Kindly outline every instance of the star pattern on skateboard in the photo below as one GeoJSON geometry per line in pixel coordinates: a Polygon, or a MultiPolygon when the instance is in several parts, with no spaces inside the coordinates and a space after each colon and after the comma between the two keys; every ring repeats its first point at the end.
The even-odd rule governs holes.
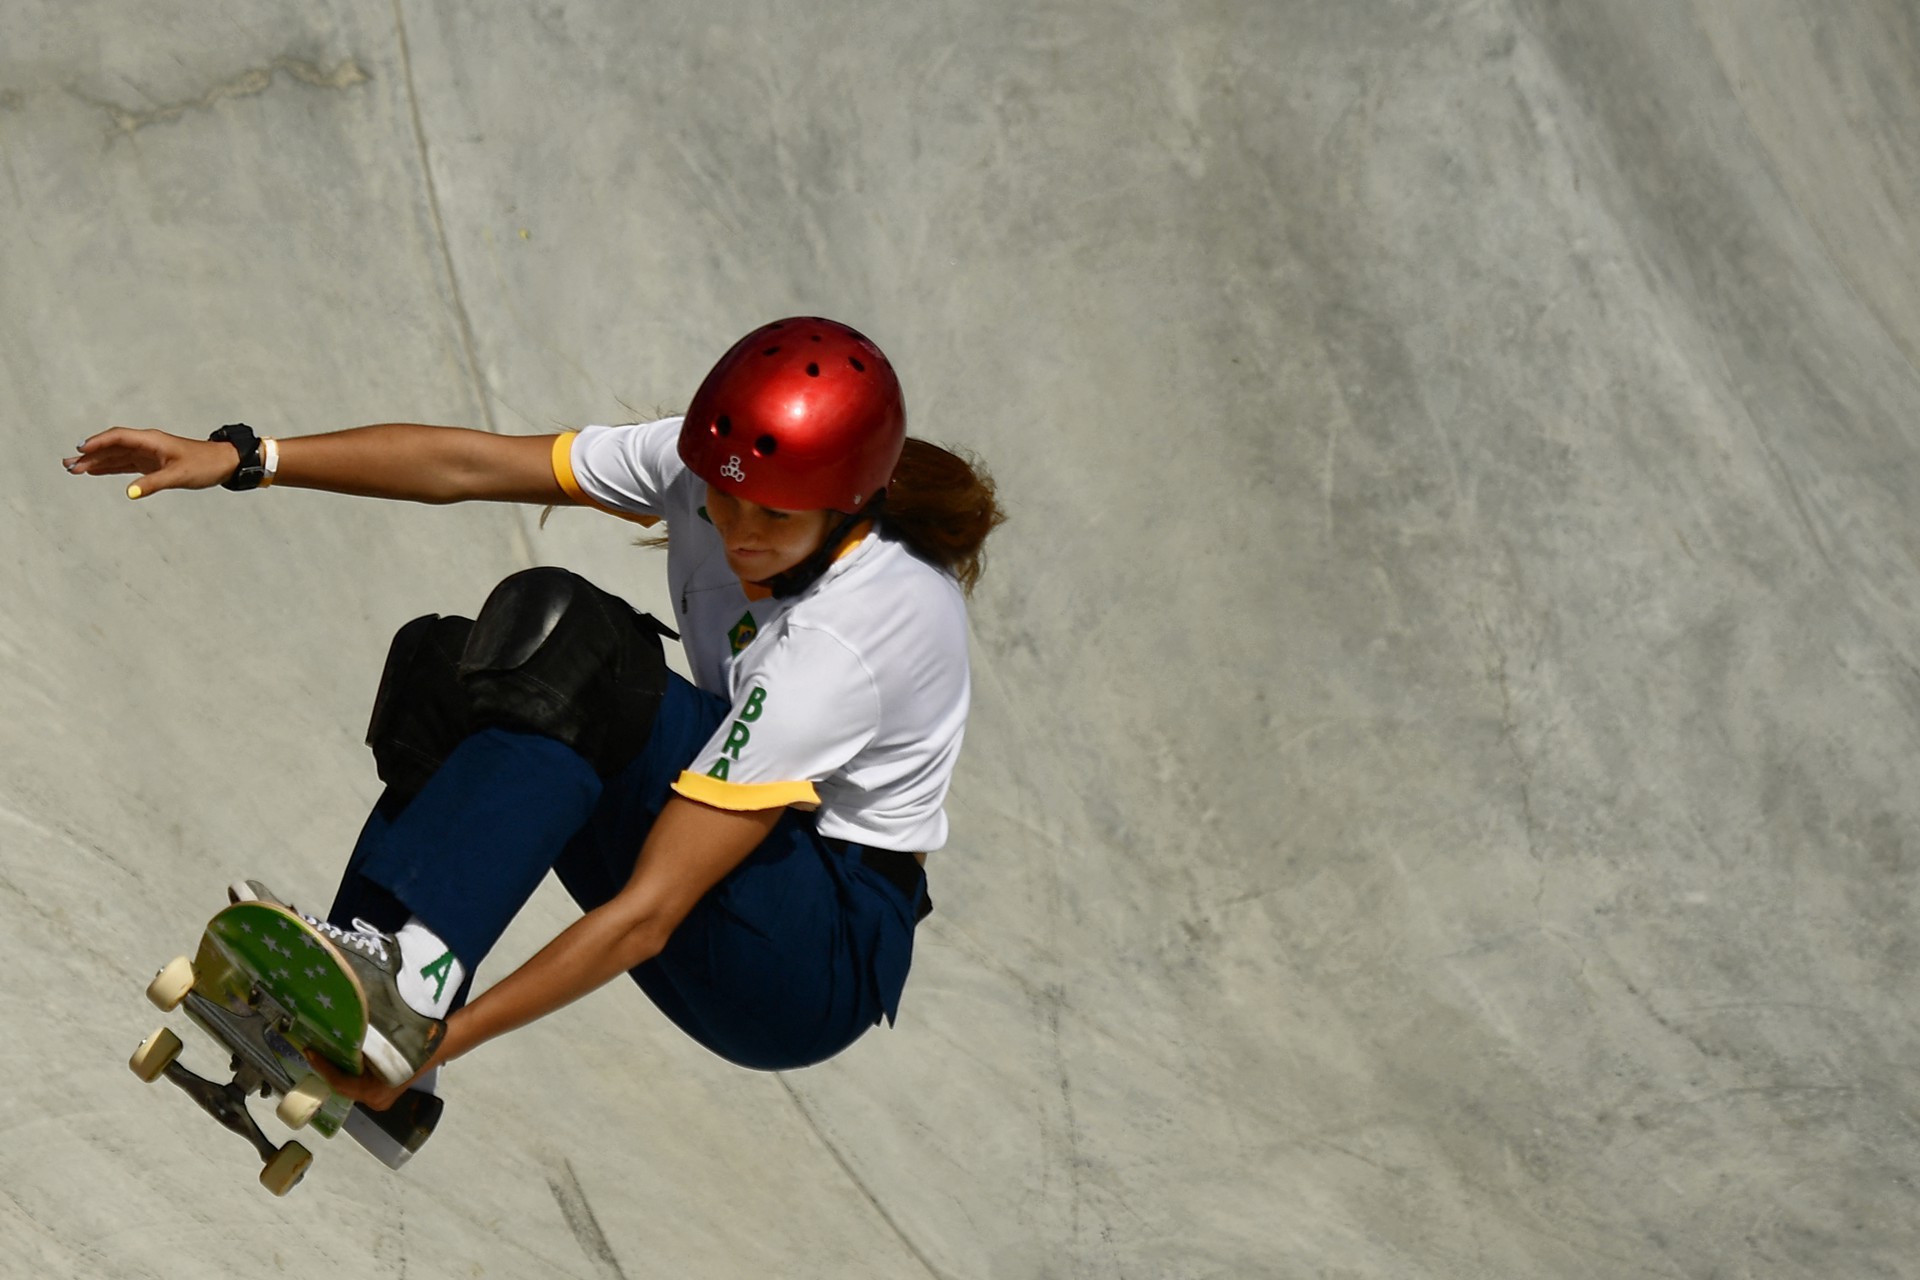
{"type": "Polygon", "coordinates": [[[341,971],[325,942],[315,936],[309,923],[276,909],[272,918],[265,918],[256,911],[241,914],[214,930],[224,937],[236,956],[252,967],[265,989],[263,993],[283,1014],[308,1027],[308,1035],[319,1033],[320,1042],[332,1045],[330,1053],[353,1057],[358,1046],[323,1030],[362,1003],[350,975],[341,971]]]}

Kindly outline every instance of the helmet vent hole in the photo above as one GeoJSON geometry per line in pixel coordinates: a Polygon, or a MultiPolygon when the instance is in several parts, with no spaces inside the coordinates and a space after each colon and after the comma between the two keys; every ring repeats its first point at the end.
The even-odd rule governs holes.
{"type": "Polygon", "coordinates": [[[715,428],[716,433],[723,438],[731,435],[732,425],[728,416],[723,415],[717,421],[715,428]]]}
{"type": "Polygon", "coordinates": [[[865,372],[865,366],[858,358],[849,356],[848,360],[853,369],[858,372],[865,372]]]}
{"type": "Polygon", "coordinates": [[[763,356],[772,356],[778,353],[781,349],[778,345],[763,349],[763,356]]]}
{"type": "Polygon", "coordinates": [[[776,451],[777,445],[775,438],[770,435],[763,435],[755,443],[755,450],[756,454],[763,457],[772,455],[776,451]]]}
{"type": "Polygon", "coordinates": [[[809,377],[818,377],[820,372],[819,364],[810,362],[807,367],[806,371],[809,377]]]}

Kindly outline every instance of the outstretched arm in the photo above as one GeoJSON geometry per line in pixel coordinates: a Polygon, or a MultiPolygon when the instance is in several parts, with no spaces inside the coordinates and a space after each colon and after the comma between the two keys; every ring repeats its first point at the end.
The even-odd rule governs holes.
{"type": "MultiPolygon", "coordinates": [[[[555,436],[514,437],[467,429],[409,424],[383,424],[312,436],[276,440],[280,459],[275,485],[437,504],[479,499],[548,504],[568,501],[552,472],[551,455],[555,436]]],[[[239,464],[236,449],[225,442],[187,439],[158,431],[115,428],[87,439],[62,465],[76,475],[135,475],[128,496],[141,497],[165,489],[203,489],[222,484],[239,464]]]]}
{"type": "MultiPolygon", "coordinates": [[[[737,812],[714,808],[674,795],[654,823],[629,882],[614,899],[583,916],[517,970],[452,1015],[440,1047],[425,1071],[460,1056],[478,1045],[561,1008],[656,955],[698,901],[767,837],[784,809],[737,812]]],[[[391,1105],[405,1090],[388,1086],[371,1072],[351,1079],[316,1058],[315,1063],[337,1091],[380,1109],[391,1105]]]]}

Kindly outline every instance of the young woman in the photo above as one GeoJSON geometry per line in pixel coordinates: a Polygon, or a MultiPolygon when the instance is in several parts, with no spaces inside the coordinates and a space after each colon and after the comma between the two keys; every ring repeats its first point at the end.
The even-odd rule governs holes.
{"type": "MultiPolygon", "coordinates": [[[[829,1058],[898,1007],[917,921],[929,910],[923,863],[948,835],[942,806],[965,727],[969,690],[964,596],[979,575],[982,543],[1001,518],[990,481],[944,449],[906,438],[901,388],[885,355],[857,332],[829,320],[795,317],[750,332],[707,375],[684,418],[532,438],[397,423],[275,442],[231,426],[205,441],[117,428],[88,439],[64,465],[72,474],[134,475],[130,498],[170,489],[293,486],[432,503],[482,499],[539,504],[580,503],[668,529],[668,580],[694,683],[666,670],[659,623],[571,573],[543,567],[510,576],[472,619],[420,617],[395,635],[368,734],[386,790],[362,832],[324,927],[360,972],[374,1013],[365,1051],[373,1072],[332,1084],[375,1109],[389,1105],[420,1075],[627,973],[671,1020],[720,1056],[750,1068],[785,1069],[829,1058]],[[514,973],[466,1003],[469,977],[550,868],[586,913],[514,973]]],[[[235,896],[271,896],[256,882],[242,882],[235,896]]]]}

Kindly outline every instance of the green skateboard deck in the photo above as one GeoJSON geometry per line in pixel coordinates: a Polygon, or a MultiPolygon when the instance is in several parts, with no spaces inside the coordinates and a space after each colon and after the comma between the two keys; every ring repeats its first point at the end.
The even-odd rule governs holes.
{"type": "Polygon", "coordinates": [[[296,914],[270,902],[243,902],[226,907],[208,922],[194,966],[196,990],[235,1013],[265,1015],[275,1031],[296,1049],[314,1048],[345,1073],[357,1076],[361,1070],[360,1046],[367,1026],[367,1003],[361,983],[333,945],[296,914]]]}

